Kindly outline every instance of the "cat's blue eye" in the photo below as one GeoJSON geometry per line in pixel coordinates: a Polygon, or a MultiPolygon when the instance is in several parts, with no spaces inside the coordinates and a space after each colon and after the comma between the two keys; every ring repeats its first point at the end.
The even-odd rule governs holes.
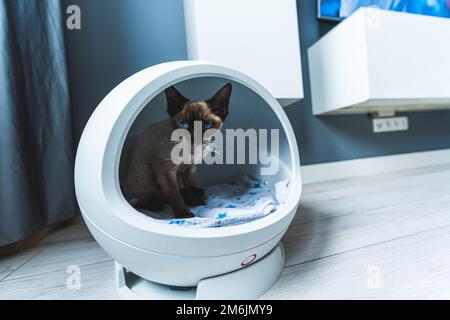
{"type": "Polygon", "coordinates": [[[205,129],[210,129],[212,126],[212,122],[210,121],[204,121],[203,126],[205,129]]]}
{"type": "Polygon", "coordinates": [[[188,128],[188,124],[186,120],[182,119],[179,119],[177,122],[177,126],[180,128],[188,128]]]}

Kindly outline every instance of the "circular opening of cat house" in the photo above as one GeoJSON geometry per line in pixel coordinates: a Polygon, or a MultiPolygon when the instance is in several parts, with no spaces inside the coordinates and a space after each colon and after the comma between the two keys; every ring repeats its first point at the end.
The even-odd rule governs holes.
{"type": "Polygon", "coordinates": [[[76,172],[76,187],[78,200],[86,219],[95,225],[100,225],[103,231],[115,235],[120,239],[125,238],[132,242],[139,243],[152,234],[203,237],[245,234],[267,227],[274,228],[275,222],[289,223],[298,204],[301,192],[300,166],[297,145],[291,125],[280,105],[267,91],[251,78],[231,69],[204,62],[188,62],[184,61],[164,64],[141,71],[117,86],[100,104],[87,124],[77,153],[76,172]],[[248,177],[269,187],[274,191],[277,182],[291,180],[291,185],[284,206],[261,219],[251,220],[244,225],[238,221],[223,228],[181,228],[151,217],[133,207],[127,194],[123,182],[126,177],[134,147],[140,135],[148,126],[168,119],[165,89],[174,86],[185,98],[195,101],[201,101],[210,98],[227,83],[231,83],[232,91],[229,103],[229,115],[225,118],[221,131],[224,139],[223,146],[216,146],[216,152],[223,152],[224,163],[198,164],[196,176],[198,186],[207,189],[218,185],[229,184],[242,177],[248,177]],[[229,163],[226,159],[231,148],[226,145],[228,130],[252,131],[257,137],[257,147],[256,163],[249,161],[250,142],[248,138],[243,164],[239,161],[236,149],[233,162],[229,163]],[[266,157],[262,162],[259,152],[261,135],[266,143],[266,157]],[[273,135],[278,142],[276,156],[272,153],[272,134],[275,130],[279,136],[273,135]],[[276,170],[267,174],[271,168],[276,170]]]}
{"type": "Polygon", "coordinates": [[[219,76],[197,76],[176,83],[165,88],[149,101],[135,119],[126,137],[122,150],[119,171],[119,178],[123,196],[135,209],[148,216],[162,220],[168,224],[201,227],[223,227],[254,221],[275,212],[287,200],[292,174],[292,162],[288,140],[281,121],[264,99],[242,83],[219,76]],[[196,218],[190,219],[176,214],[176,208],[184,205],[196,218]],[[173,132],[178,129],[189,136],[188,142],[183,146],[173,132]],[[207,129],[216,130],[220,128],[210,138],[207,129]],[[191,148],[196,138],[199,149],[191,148]],[[175,181],[168,181],[166,177],[172,177],[175,181]]]}

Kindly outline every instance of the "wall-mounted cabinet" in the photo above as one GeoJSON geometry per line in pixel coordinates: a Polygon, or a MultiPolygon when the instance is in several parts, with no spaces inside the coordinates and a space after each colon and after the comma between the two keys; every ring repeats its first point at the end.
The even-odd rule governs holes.
{"type": "Polygon", "coordinates": [[[206,60],[230,67],[248,75],[260,83],[284,106],[303,98],[303,91],[298,24],[296,0],[184,0],[186,30],[188,53],[189,60],[206,60]]]}
{"type": "Polygon", "coordinates": [[[405,111],[406,110],[432,110],[450,107],[450,19],[387,11],[370,8],[362,8],[334,28],[308,50],[313,110],[315,115],[328,114],[405,111]]]}

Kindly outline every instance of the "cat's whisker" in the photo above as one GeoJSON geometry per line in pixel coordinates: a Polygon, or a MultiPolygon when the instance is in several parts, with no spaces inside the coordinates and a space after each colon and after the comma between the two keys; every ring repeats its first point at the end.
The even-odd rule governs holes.
{"type": "Polygon", "coordinates": [[[222,146],[215,145],[211,143],[205,143],[204,145],[205,149],[216,152],[222,151],[224,150],[220,147],[222,146]]]}
{"type": "Polygon", "coordinates": [[[206,147],[210,147],[214,148],[216,146],[212,144],[212,143],[204,141],[203,145],[206,147]]]}

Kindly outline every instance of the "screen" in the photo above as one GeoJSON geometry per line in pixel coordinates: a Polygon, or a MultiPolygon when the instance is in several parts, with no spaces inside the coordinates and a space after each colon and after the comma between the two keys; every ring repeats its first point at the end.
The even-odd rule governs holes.
{"type": "Polygon", "coordinates": [[[338,19],[343,19],[349,16],[360,7],[377,7],[381,9],[403,12],[442,17],[450,17],[450,0],[319,0],[319,18],[338,19]]]}

